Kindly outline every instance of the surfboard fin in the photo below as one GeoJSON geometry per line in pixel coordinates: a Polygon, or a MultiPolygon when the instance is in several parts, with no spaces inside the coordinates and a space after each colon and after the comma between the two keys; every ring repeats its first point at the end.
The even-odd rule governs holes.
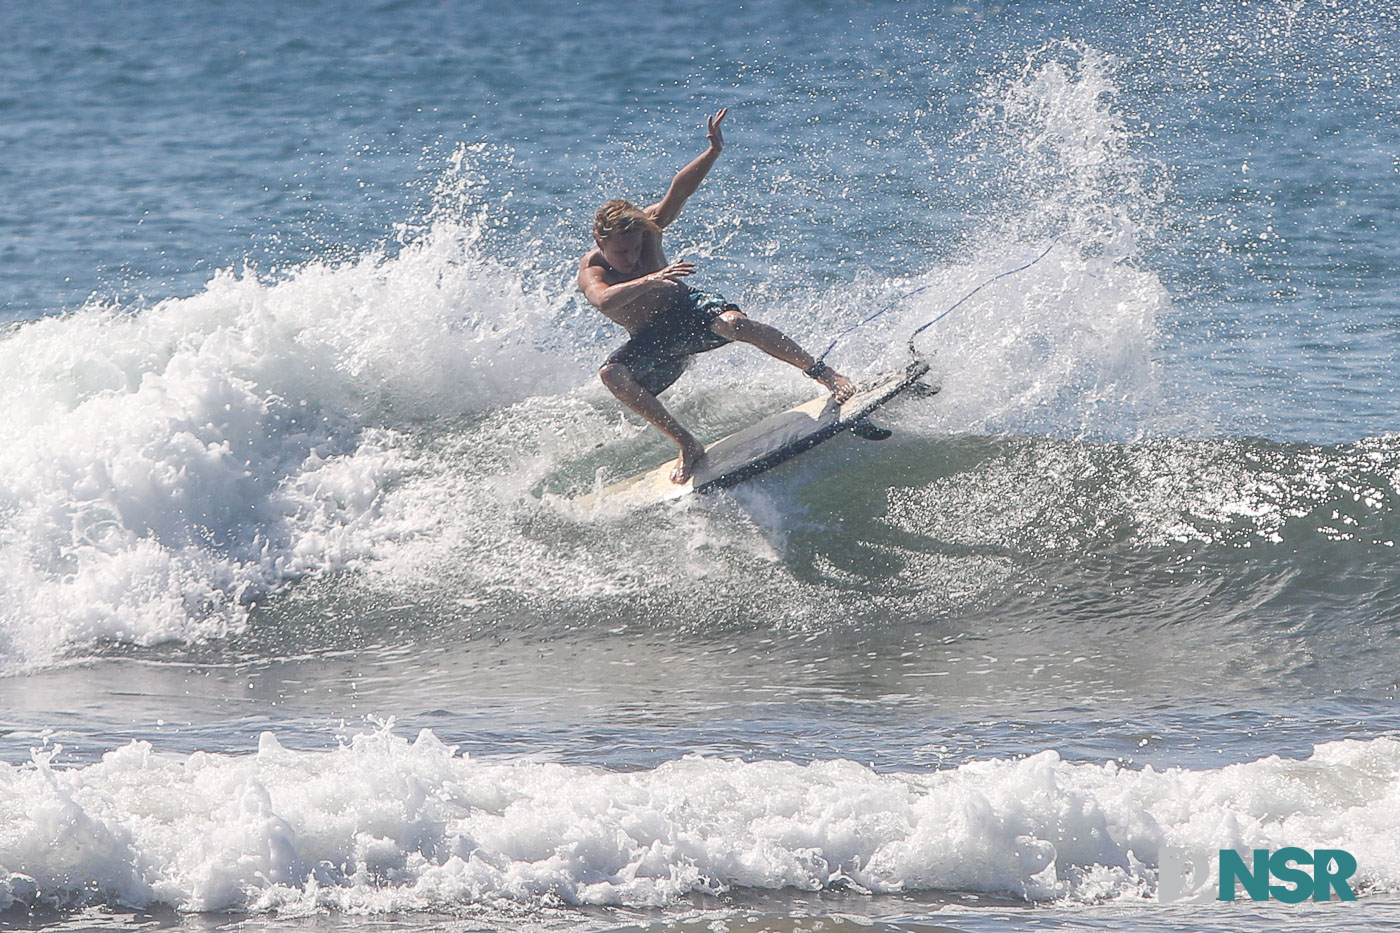
{"type": "Polygon", "coordinates": [[[888,439],[894,433],[889,429],[878,426],[867,418],[862,418],[852,424],[850,429],[853,434],[866,440],[877,441],[888,439]]]}

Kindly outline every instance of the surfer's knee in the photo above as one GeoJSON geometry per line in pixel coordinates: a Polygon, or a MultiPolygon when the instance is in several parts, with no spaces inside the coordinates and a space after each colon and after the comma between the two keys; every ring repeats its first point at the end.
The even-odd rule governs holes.
{"type": "Polygon", "coordinates": [[[711,330],[719,336],[732,341],[743,341],[751,334],[753,322],[741,311],[736,308],[730,307],[717,316],[711,324],[711,330]]]}
{"type": "Polygon", "coordinates": [[[624,364],[616,362],[607,362],[598,371],[599,378],[607,388],[614,391],[626,387],[635,381],[630,371],[624,364]]]}

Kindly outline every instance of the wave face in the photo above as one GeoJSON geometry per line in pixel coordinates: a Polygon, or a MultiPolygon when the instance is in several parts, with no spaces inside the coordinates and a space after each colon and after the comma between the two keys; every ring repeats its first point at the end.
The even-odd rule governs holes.
{"type": "MultiPolygon", "coordinates": [[[[615,546],[577,559],[544,553],[527,528],[534,520],[578,522],[552,495],[577,495],[601,474],[619,475],[665,455],[665,446],[624,418],[590,375],[601,353],[598,317],[555,281],[493,258],[486,245],[496,228],[478,190],[498,162],[481,147],[461,147],[437,186],[434,209],[414,236],[393,248],[338,262],[313,261],[274,275],[222,272],[196,294],[136,309],[94,303],[74,313],[14,327],[0,343],[0,370],[15,413],[3,430],[6,494],[0,655],[8,672],[35,669],[104,645],[208,641],[245,629],[249,607],[297,579],[399,558],[399,565],[472,567],[436,582],[485,598],[501,587],[567,605],[581,592],[628,587],[612,578],[633,558],[615,546]]],[[[1152,405],[1151,339],[1168,294],[1157,277],[1131,263],[1147,221],[1135,208],[1145,189],[1112,187],[1141,169],[1122,140],[1128,131],[1110,105],[1112,65],[1090,47],[1049,46],[1020,73],[982,89],[986,112],[970,130],[1022,180],[1022,199],[1037,196],[1008,249],[1003,228],[969,240],[966,258],[918,278],[868,284],[867,292],[917,290],[872,327],[849,334],[840,349],[843,367],[858,374],[897,364],[897,336],[990,279],[976,306],[949,320],[939,339],[960,349],[940,365],[951,392],[909,426],[926,434],[1052,429],[1073,435],[1134,433],[1152,405]],[[997,276],[1041,246],[1040,231],[1060,231],[1046,256],[1016,276],[997,276]]],[[[734,351],[708,360],[667,402],[709,437],[741,426],[804,392],[801,378],[754,353],[734,351]],[[718,384],[747,385],[742,397],[715,391],[718,384]]],[[[833,332],[849,314],[849,294],[840,287],[764,315],[796,333],[833,332]]],[[[739,585],[771,602],[789,581],[739,585]]],[[[629,576],[663,566],[655,553],[629,576]]]]}
{"type": "MultiPolygon", "coordinates": [[[[878,448],[842,439],[727,499],[637,521],[631,514],[579,513],[568,499],[668,456],[664,440],[624,417],[590,374],[597,345],[564,297],[521,286],[519,274],[482,254],[483,225],[439,220],[414,244],[342,264],[312,264],[271,279],[222,273],[200,294],[138,311],[96,307],[14,328],[0,344],[14,415],[3,427],[6,492],[0,644],[6,672],[33,670],[121,645],[200,644],[248,630],[249,610],[297,580],[343,571],[328,602],[343,607],[366,595],[424,605],[455,603],[473,631],[537,627],[542,616],[569,626],[617,618],[689,630],[838,629],[858,620],[902,620],[977,612],[992,595],[1013,619],[1058,611],[1067,560],[1076,579],[1109,567],[1161,596],[1135,608],[1148,628],[1171,621],[1198,626],[1204,590],[1244,612],[1285,605],[1309,632],[1342,601],[1352,622],[1379,621],[1391,589],[1383,571],[1395,540],[1396,446],[1391,434],[1329,447],[1269,441],[1171,438],[1150,428],[1162,405],[1149,348],[1168,295],[1157,277],[1132,266],[1133,236],[1101,218],[1116,209],[1094,202],[1033,267],[994,282],[938,339],[960,350],[935,357],[942,395],[893,407],[898,437],[878,448]],[[1322,563],[1346,587],[1322,599],[1315,569],[1322,563]]],[[[804,380],[749,352],[708,358],[667,400],[703,437],[719,437],[801,397],[804,380]]],[[[987,245],[968,262],[930,273],[918,294],[842,344],[841,353],[866,372],[899,362],[892,337],[1035,253],[987,245]]],[[[1102,106],[1104,67],[1080,49],[1077,78],[1056,56],[990,94],[1101,122],[1094,144],[1119,124],[1102,106]]],[[[1100,185],[1101,161],[1074,148],[1052,156],[1066,195],[1047,201],[1058,211],[1100,185]],[[1092,165],[1090,180],[1061,177],[1078,160],[1092,165]]],[[[833,296],[817,313],[842,313],[833,296]]]]}
{"type": "Polygon", "coordinates": [[[448,910],[473,903],[663,906],[687,897],[721,895],[733,888],[896,892],[963,891],[1066,903],[1155,902],[1161,846],[1196,848],[1347,848],[1364,867],[1351,884],[1365,895],[1395,890],[1396,775],[1400,773],[1400,743],[1390,739],[1327,744],[1300,761],[1272,757],[1205,771],[1128,769],[1063,761],[1051,750],[1019,760],[988,760],[932,773],[878,773],[853,761],[747,762],[693,756],[632,774],[528,762],[489,762],[462,757],[426,730],[412,743],[383,730],[352,737],[333,752],[295,752],[264,732],[255,754],[165,757],[136,742],[83,769],[54,770],[47,754],[1,772],[9,790],[4,845],[27,869],[0,877],[0,907],[105,903],[202,911],[257,910],[299,917],[329,908],[350,913],[448,910]]]}

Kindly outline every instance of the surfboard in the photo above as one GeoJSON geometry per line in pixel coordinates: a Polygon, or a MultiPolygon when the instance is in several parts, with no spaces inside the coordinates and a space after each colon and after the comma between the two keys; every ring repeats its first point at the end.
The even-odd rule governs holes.
{"type": "Polygon", "coordinates": [[[728,488],[769,470],[842,433],[851,432],[874,440],[889,436],[889,432],[870,423],[870,414],[906,390],[917,389],[921,394],[932,395],[939,389],[918,381],[929,369],[929,363],[917,358],[902,369],[886,372],[860,384],[855,395],[840,405],[828,393],[778,413],[707,446],[705,456],[688,482],[679,485],[669,479],[675,460],[611,484],[578,499],[579,506],[588,507],[605,502],[638,507],[677,499],[694,494],[705,494],[728,488]]]}

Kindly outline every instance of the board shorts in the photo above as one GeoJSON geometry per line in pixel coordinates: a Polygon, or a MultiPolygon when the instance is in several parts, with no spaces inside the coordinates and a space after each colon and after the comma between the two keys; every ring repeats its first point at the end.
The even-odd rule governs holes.
{"type": "Polygon", "coordinates": [[[651,394],[656,395],[670,387],[690,365],[696,355],[732,343],[730,339],[719,336],[710,329],[714,321],[726,310],[738,310],[737,306],[724,300],[721,296],[689,288],[686,293],[661,312],[647,325],[608,357],[607,363],[625,365],[635,380],[651,394]]]}

